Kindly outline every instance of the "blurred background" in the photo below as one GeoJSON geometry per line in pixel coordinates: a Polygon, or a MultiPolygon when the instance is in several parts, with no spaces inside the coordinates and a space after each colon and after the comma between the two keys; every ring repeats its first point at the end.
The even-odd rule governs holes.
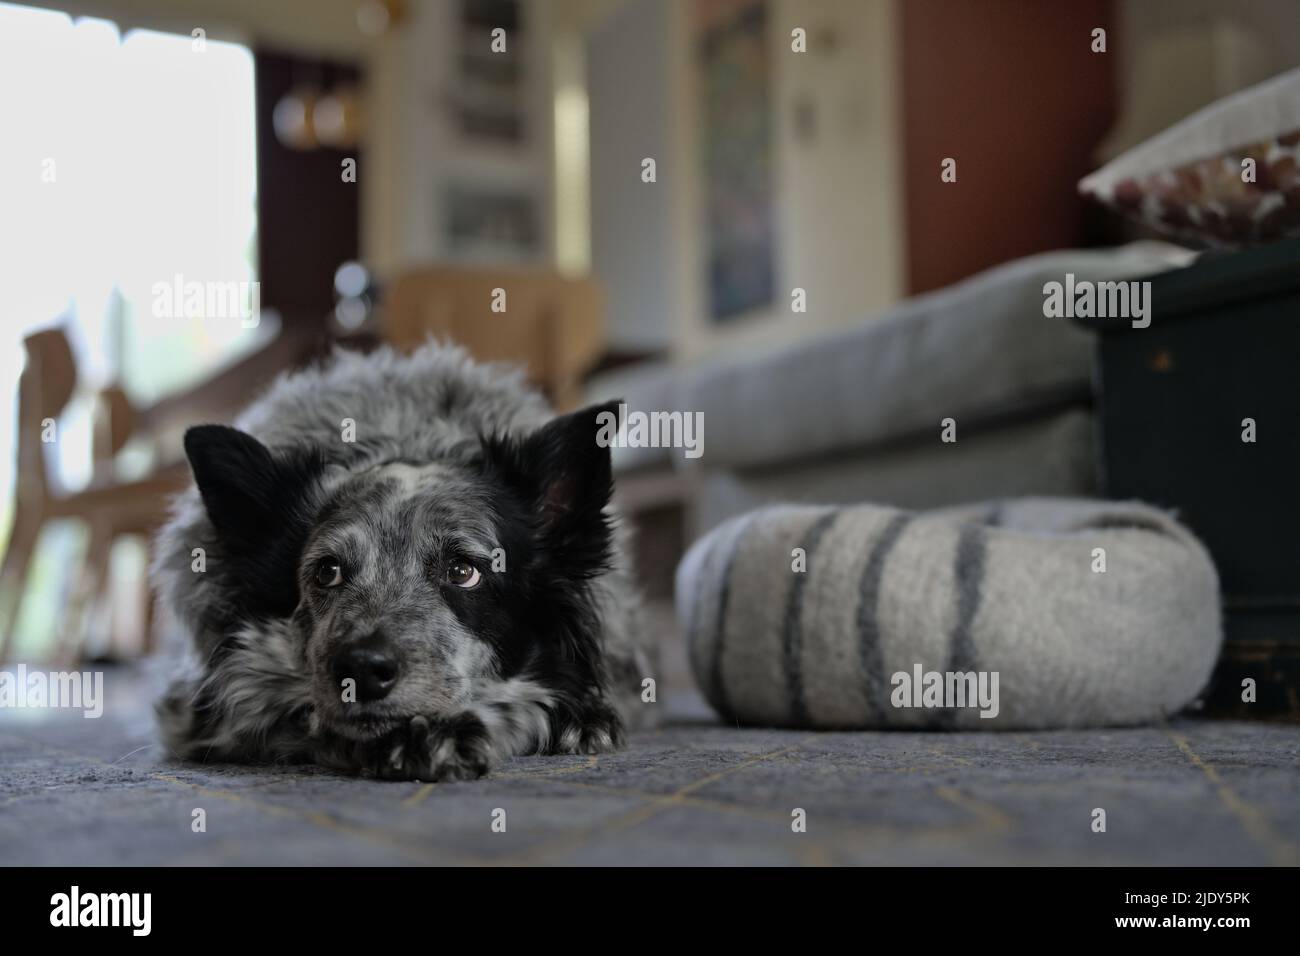
{"type": "Polygon", "coordinates": [[[1300,63],[1300,6],[1291,1],[1125,0],[527,0],[75,0],[39,5],[0,3],[0,450],[0,540],[7,540],[1,656],[26,659],[116,658],[147,650],[155,628],[144,582],[148,537],[185,474],[177,438],[189,423],[228,419],[271,378],[332,346],[414,345],[430,333],[452,337],[483,357],[519,360],[559,407],[617,394],[642,409],[699,410],[711,381],[728,381],[750,420],[707,411],[703,465],[693,469],[668,450],[620,449],[620,499],[642,529],[639,560],[648,591],[661,598],[685,540],[754,501],[772,497],[871,498],[917,507],[1006,493],[1088,493],[1093,468],[1057,464],[1070,450],[1042,452],[1031,426],[1060,430],[1065,398],[1011,433],[991,417],[988,428],[1048,468],[986,456],[936,484],[908,446],[919,426],[900,420],[897,433],[850,434],[839,409],[800,408],[816,447],[788,442],[761,401],[773,379],[736,378],[745,361],[778,377],[808,343],[834,341],[919,295],[1046,249],[1112,248],[1143,233],[1077,194],[1079,178],[1203,106],[1300,63]],[[230,290],[222,307],[188,293],[191,281],[230,290]],[[492,310],[494,289],[508,291],[507,311],[492,310]],[[954,181],[940,175],[945,158],[957,158],[954,181]]]}

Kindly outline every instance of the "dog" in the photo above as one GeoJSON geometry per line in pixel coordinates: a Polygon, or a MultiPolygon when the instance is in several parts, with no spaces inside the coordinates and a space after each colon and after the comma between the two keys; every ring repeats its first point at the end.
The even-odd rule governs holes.
{"type": "Polygon", "coordinates": [[[243,763],[304,762],[385,779],[439,781],[477,778],[511,755],[606,752],[621,746],[626,730],[652,723],[641,689],[653,662],[628,564],[626,533],[613,507],[610,449],[598,441],[597,416],[617,403],[556,416],[516,369],[475,363],[458,347],[431,342],[410,355],[337,351],[319,367],[283,376],[231,426],[201,425],[188,429],[183,442],[194,478],[159,537],[152,573],[162,601],[187,633],[189,660],[156,705],[165,746],[179,758],[243,763]]]}

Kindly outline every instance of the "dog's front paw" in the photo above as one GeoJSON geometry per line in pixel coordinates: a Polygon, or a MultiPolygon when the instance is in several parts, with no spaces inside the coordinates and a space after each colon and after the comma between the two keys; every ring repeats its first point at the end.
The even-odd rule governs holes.
{"type": "Polygon", "coordinates": [[[478,717],[468,712],[451,718],[414,717],[392,742],[376,768],[377,774],[385,779],[418,780],[431,782],[475,779],[488,774],[492,764],[492,748],[488,729],[478,717]]]}
{"type": "Polygon", "coordinates": [[[606,704],[600,703],[587,706],[579,713],[570,715],[561,726],[555,740],[554,753],[566,753],[596,754],[615,751],[623,746],[624,736],[622,721],[615,710],[606,704]]]}

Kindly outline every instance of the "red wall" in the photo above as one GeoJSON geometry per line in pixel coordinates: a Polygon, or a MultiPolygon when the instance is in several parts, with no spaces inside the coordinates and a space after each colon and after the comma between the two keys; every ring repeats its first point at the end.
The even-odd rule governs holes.
{"type": "Polygon", "coordinates": [[[1076,181],[1093,168],[1093,150],[1116,118],[1118,68],[1115,21],[1110,0],[901,0],[903,120],[909,289],[913,293],[940,287],[995,264],[1043,250],[1084,244],[1084,206],[1075,190],[1076,181]],[[941,161],[946,157],[957,159],[957,182],[940,182],[941,161]],[[1107,53],[1093,53],[1091,32],[1096,26],[1107,30],[1107,53]]]}

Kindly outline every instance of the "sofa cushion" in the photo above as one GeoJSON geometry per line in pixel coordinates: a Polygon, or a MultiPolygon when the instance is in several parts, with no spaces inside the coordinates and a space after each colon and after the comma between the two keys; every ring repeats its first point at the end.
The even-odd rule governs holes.
{"type": "Polygon", "coordinates": [[[1095,422],[1087,410],[1073,409],[979,432],[948,445],[932,439],[757,470],[708,469],[700,482],[697,521],[701,531],[748,510],[772,502],[849,503],[865,501],[917,509],[942,507],[979,499],[1031,495],[1087,496],[1097,493],[1095,422]]]}
{"type": "Polygon", "coordinates": [[[1063,318],[1045,318],[1043,285],[1073,272],[1077,280],[1097,281],[1145,276],[1187,262],[1187,251],[1161,243],[1143,242],[1114,249],[1064,251],[1041,254],[1002,265],[943,290],[913,298],[866,322],[810,337],[772,351],[714,361],[684,373],[681,400],[685,409],[704,412],[704,461],[707,466],[758,467],[924,434],[938,436],[942,418],[955,418],[960,441],[963,427],[1000,416],[1046,410],[1089,399],[1093,338],[1063,318]]]}

